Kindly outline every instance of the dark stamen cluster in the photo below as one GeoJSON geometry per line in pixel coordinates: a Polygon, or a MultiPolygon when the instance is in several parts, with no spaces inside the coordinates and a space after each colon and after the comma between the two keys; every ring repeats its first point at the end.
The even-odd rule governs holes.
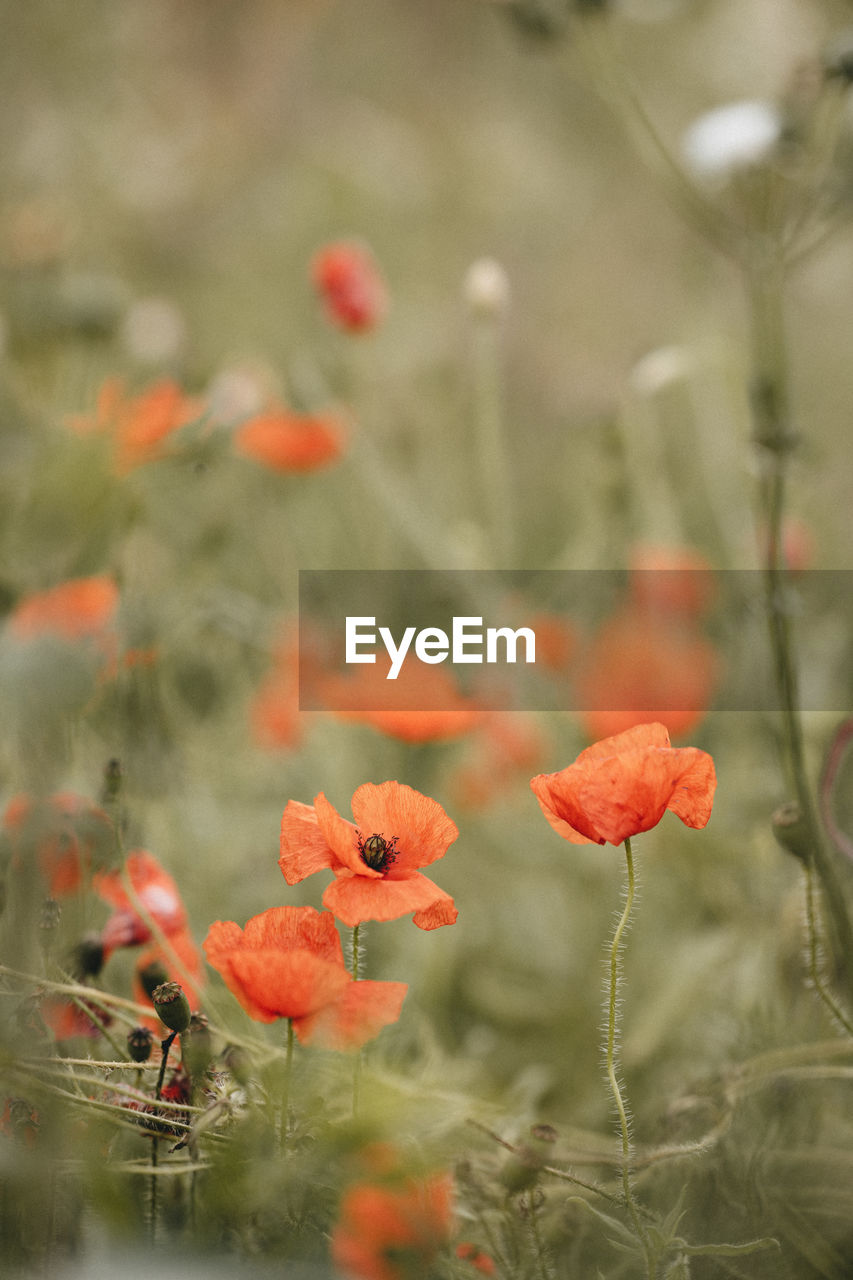
{"type": "Polygon", "coordinates": [[[358,841],[359,853],[367,866],[376,871],[383,872],[396,860],[398,853],[396,848],[397,836],[387,842],[382,835],[374,833],[366,839],[359,834],[358,841]]]}

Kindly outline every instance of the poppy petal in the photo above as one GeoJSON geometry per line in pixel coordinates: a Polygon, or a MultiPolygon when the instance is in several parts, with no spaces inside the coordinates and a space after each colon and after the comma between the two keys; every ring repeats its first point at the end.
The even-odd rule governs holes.
{"type": "Polygon", "coordinates": [[[332,851],[333,855],[332,869],[338,874],[345,869],[357,875],[376,879],[381,878],[381,873],[368,866],[364,861],[359,851],[358,842],[358,831],[356,826],[341,817],[321,792],[315,799],[314,806],[320,830],[332,851]],[[339,865],[335,867],[335,860],[339,865]]]}
{"type": "Polygon", "coordinates": [[[448,896],[428,878],[416,873],[404,878],[392,879],[385,878],[371,879],[360,875],[336,878],[323,894],[323,902],[344,925],[351,927],[368,920],[386,921],[416,912],[424,912],[448,896]]]}
{"type": "Polygon", "coordinates": [[[390,781],[378,785],[367,783],[357,788],[352,801],[353,815],[360,831],[365,836],[376,833],[398,841],[393,869],[394,873],[413,871],[443,857],[449,846],[459,835],[458,829],[439,803],[404,784],[390,781]]]}
{"type": "Polygon", "coordinates": [[[270,909],[250,919],[246,925],[241,944],[243,949],[276,949],[281,950],[308,949],[320,958],[343,966],[343,954],[339,935],[332,915],[328,912],[318,912],[310,906],[300,907],[285,906],[270,909]]]}
{"type": "Polygon", "coordinates": [[[707,753],[695,748],[683,748],[678,753],[682,770],[677,777],[673,777],[674,790],[667,806],[690,828],[703,828],[710,819],[716,786],[716,774],[712,758],[707,753]]]}
{"type": "Polygon", "coordinates": [[[288,884],[295,884],[315,872],[330,868],[336,859],[319,827],[314,807],[298,801],[290,800],[283,813],[281,824],[279,865],[288,884]]]}
{"type": "Polygon", "coordinates": [[[553,828],[561,835],[572,843],[604,843],[604,838],[577,803],[577,791],[580,772],[576,764],[554,774],[538,775],[532,779],[530,784],[545,816],[553,828]]]}
{"type": "Polygon", "coordinates": [[[397,1021],[408,989],[407,984],[396,982],[359,981],[350,983],[344,990],[340,998],[316,1014],[301,1019],[294,1026],[300,1042],[338,1050],[356,1050],[373,1038],[385,1027],[397,1021]]]}

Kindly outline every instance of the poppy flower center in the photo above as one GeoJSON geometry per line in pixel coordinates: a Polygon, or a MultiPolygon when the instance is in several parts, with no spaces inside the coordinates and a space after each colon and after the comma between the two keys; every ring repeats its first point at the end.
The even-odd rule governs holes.
{"type": "Polygon", "coordinates": [[[360,835],[358,839],[358,846],[361,857],[367,866],[376,871],[383,872],[396,860],[397,854],[396,846],[397,838],[386,841],[382,835],[374,833],[366,839],[360,835]]]}

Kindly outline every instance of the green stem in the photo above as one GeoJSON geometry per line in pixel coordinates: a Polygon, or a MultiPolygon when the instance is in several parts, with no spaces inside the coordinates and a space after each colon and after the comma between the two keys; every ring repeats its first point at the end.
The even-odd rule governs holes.
{"type": "Polygon", "coordinates": [[[495,567],[506,568],[511,567],[514,550],[513,512],[514,508],[506,451],[506,435],[503,410],[503,399],[499,364],[497,316],[488,315],[475,317],[473,338],[474,348],[474,408],[486,525],[490,544],[493,549],[495,567]]]}
{"type": "Polygon", "coordinates": [[[635,874],[630,838],[626,838],[624,842],[627,872],[627,882],[624,908],[616,927],[610,947],[608,1011],[606,1057],[606,1071],[611,1091],[618,1115],[622,1155],[621,1167],[624,1198],[632,1218],[637,1236],[642,1244],[649,1264],[649,1248],[632,1182],[632,1159],[628,1108],[617,1076],[617,1033],[618,991],[620,983],[622,939],[630,920],[635,892],[635,874]]]}
{"type": "Polygon", "coordinates": [[[814,868],[810,865],[804,865],[809,976],[811,981],[833,1020],[850,1036],[853,1036],[853,1025],[842,1007],[827,987],[822,970],[819,928],[816,900],[814,868]]]}
{"type": "MultiPolygon", "coordinates": [[[[357,1049],[354,1056],[353,1075],[353,1103],[352,1108],[354,1118],[357,1114],[359,1106],[362,1066],[362,1049],[357,1049]]],[[[354,982],[359,980],[360,966],[360,923],[353,927],[352,938],[352,974],[354,982]]]]}
{"type": "Polygon", "coordinates": [[[761,500],[764,523],[764,590],[776,689],[781,711],[785,771],[808,833],[809,861],[820,879],[828,918],[829,946],[835,973],[849,980],[853,955],[853,934],[839,877],[825,847],[808,778],[797,683],[797,672],[787,604],[788,584],[782,553],[782,526],[784,518],[789,460],[795,442],[790,427],[789,384],[784,319],[784,269],[773,242],[756,240],[748,278],[753,350],[752,403],[756,445],[760,449],[763,465],[761,500]]]}
{"type": "Polygon", "coordinates": [[[281,1113],[281,1147],[286,1149],[287,1141],[289,1102],[292,1073],[294,1038],[293,1018],[288,1017],[286,1021],[287,1025],[287,1031],[281,1113]]]}
{"type": "Polygon", "coordinates": [[[541,1280],[553,1280],[553,1274],[549,1265],[547,1254],[542,1236],[536,1199],[537,1187],[533,1186],[528,1192],[527,1198],[528,1218],[531,1236],[535,1252],[537,1268],[541,1280]]]}
{"type": "MultiPolygon", "coordinates": [[[[158,1211],[158,1182],[156,1170],[158,1165],[159,1155],[159,1138],[156,1134],[152,1137],[151,1158],[151,1168],[149,1206],[149,1237],[152,1245],[156,1243],[158,1211]]],[[[156,1086],[155,1099],[160,1102],[169,1052],[178,1032],[173,1031],[161,1043],[161,1062],[156,1086]]]]}

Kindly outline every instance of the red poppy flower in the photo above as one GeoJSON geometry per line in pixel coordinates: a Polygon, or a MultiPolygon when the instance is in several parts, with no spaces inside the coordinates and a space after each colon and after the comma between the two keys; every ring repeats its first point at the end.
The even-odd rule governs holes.
{"type": "Polygon", "coordinates": [[[362,1280],[402,1280],[416,1274],[426,1274],[434,1258],[447,1241],[451,1229],[452,1207],[452,1180],[448,1174],[439,1174],[427,1179],[406,1178],[398,1185],[362,1183],[353,1186],[343,1195],[337,1222],[332,1232],[331,1252],[334,1263],[345,1275],[362,1280]]]}
{"type": "Polygon", "coordinates": [[[47,802],[36,801],[24,793],[10,799],[3,816],[3,829],[8,834],[16,862],[20,861],[28,848],[33,848],[50,897],[62,897],[78,890],[95,854],[113,840],[112,826],[106,814],[85,798],[70,792],[54,794],[47,802]]]}
{"type": "Polygon", "coordinates": [[[69,419],[69,425],[80,434],[105,434],[112,437],[115,469],[120,476],[165,454],[164,442],[169,435],[199,418],[202,412],[202,405],[195,399],[188,397],[174,381],[164,378],[136,396],[127,397],[122,379],[113,377],[106,380],[99,391],[94,415],[76,415],[69,419]]]}
{"type": "Polygon", "coordinates": [[[716,782],[713,760],[707,753],[695,748],[672,749],[667,729],[660,723],[643,724],[599,742],[581,752],[576,761],[562,771],[533,778],[530,784],[549,823],[565,838],[573,843],[621,844],[626,838],[650,829],[658,823],[667,809],[673,811],[688,827],[703,828],[710,818],[716,782]]]}
{"type": "MultiPolygon", "coordinates": [[[[126,869],[132,886],[142,906],[166,936],[170,937],[185,930],[187,923],[186,913],[176,883],[152,854],[142,849],[129,853],[126,862],[126,869]]],[[[141,945],[151,940],[151,930],[125,889],[123,877],[117,869],[95,875],[93,886],[97,894],[115,909],[104,927],[101,937],[106,957],[118,947],[141,945]]]]}
{"type": "Polygon", "coordinates": [[[8,625],[11,633],[17,640],[29,640],[44,635],[54,635],[66,641],[103,640],[113,623],[119,600],[118,588],[111,577],[104,575],[69,580],[49,589],[31,594],[20,600],[10,614],[8,625]]]}
{"type": "Polygon", "coordinates": [[[634,604],[629,604],[603,624],[579,666],[576,678],[577,701],[585,731],[590,739],[610,736],[651,720],[662,722],[674,737],[684,736],[699,724],[707,712],[718,681],[720,661],[716,651],[690,618],[634,604]]]}
{"type": "Polygon", "coordinates": [[[323,896],[323,902],[345,925],[354,926],[368,920],[388,921],[412,912],[415,925],[427,931],[454,922],[458,914],[450,896],[417,870],[442,857],[459,834],[456,826],[437,802],[394,780],[378,785],[367,783],[357,789],[351,801],[355,824],[341,817],[321,792],[312,806],[290,800],[282,816],[280,868],[290,885],[317,871],[330,868],[336,877],[323,896]]]}
{"type": "Polygon", "coordinates": [[[300,414],[284,408],[272,407],[244,422],[234,433],[233,440],[236,451],[278,472],[306,472],[316,470],[337,460],[345,450],[346,430],[342,417],[336,413],[314,414],[300,414]]]}
{"type": "Polygon", "coordinates": [[[328,245],[315,255],[311,264],[312,281],[324,304],[326,314],[331,323],[351,333],[365,332],[375,327],[383,318],[387,309],[387,293],[384,281],[374,257],[367,247],[355,242],[339,242],[328,245]]]}
{"type": "Polygon", "coordinates": [[[355,981],[345,967],[340,940],[332,914],[309,907],[274,907],[248,921],[244,931],[234,922],[214,922],[203,945],[207,957],[252,1019],[268,1023],[283,1017],[292,1019],[294,1030],[301,1041],[338,1049],[356,1049],[398,1018],[407,987],[402,983],[355,981]]]}
{"type": "Polygon", "coordinates": [[[439,667],[416,663],[403,667],[395,680],[386,679],[391,660],[379,659],[376,663],[360,666],[355,674],[342,677],[331,676],[317,684],[317,694],[320,700],[340,718],[365,723],[386,735],[411,744],[451,740],[468,733],[479,724],[484,714],[482,707],[463,695],[448,674],[439,667]]]}

